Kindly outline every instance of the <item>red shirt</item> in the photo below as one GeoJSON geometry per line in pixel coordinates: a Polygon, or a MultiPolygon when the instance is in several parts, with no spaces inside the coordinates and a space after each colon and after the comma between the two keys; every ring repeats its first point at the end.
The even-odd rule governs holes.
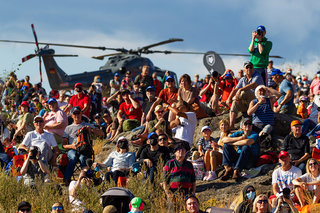
{"type": "MultiPolygon", "coordinates": [[[[212,97],[213,93],[213,87],[210,86],[206,93],[201,96],[200,102],[208,103],[209,102],[211,97],[212,97]]],[[[208,85],[209,84],[205,84],[202,89],[206,88],[208,85]]]]}
{"type": "Polygon", "coordinates": [[[170,92],[169,88],[164,88],[166,89],[161,90],[159,95],[159,99],[160,98],[162,99],[164,103],[171,104],[172,102],[176,102],[177,101],[178,93],[178,89],[176,88],[174,88],[173,92],[170,92]]]}
{"type": "Polygon", "coordinates": [[[126,118],[127,119],[135,119],[141,121],[142,113],[142,111],[141,107],[139,103],[139,101],[136,102],[139,104],[139,108],[137,109],[134,108],[131,102],[128,104],[126,104],[126,102],[121,103],[120,108],[119,106],[119,111],[123,111],[126,118]]]}
{"type": "Polygon", "coordinates": [[[158,79],[154,79],[154,84],[156,92],[156,96],[158,96],[161,89],[161,84],[159,80],[158,79]]]}
{"type": "Polygon", "coordinates": [[[226,80],[222,79],[222,81],[221,79],[218,86],[219,88],[222,92],[221,102],[225,102],[228,98],[230,94],[233,89],[237,84],[237,80],[235,79],[230,83],[226,80]]]}
{"type": "Polygon", "coordinates": [[[85,115],[89,118],[90,118],[90,104],[91,100],[90,100],[89,96],[83,93],[81,93],[79,99],[77,94],[72,96],[69,102],[70,105],[72,105],[72,107],[79,106],[81,110],[84,108],[84,104],[87,104],[88,107],[86,111],[82,113],[85,115]]]}

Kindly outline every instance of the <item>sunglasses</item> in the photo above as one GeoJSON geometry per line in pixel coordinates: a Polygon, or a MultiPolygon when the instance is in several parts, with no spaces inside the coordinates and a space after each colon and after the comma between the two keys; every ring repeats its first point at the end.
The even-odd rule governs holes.
{"type": "Polygon", "coordinates": [[[164,141],[168,139],[166,138],[160,138],[157,140],[162,141],[164,141]]]}
{"type": "Polygon", "coordinates": [[[250,123],[246,123],[243,125],[252,125],[251,121],[250,123]]]}
{"type": "Polygon", "coordinates": [[[257,201],[257,203],[262,204],[262,203],[267,204],[268,202],[268,200],[261,200],[257,201]]]}
{"type": "Polygon", "coordinates": [[[157,111],[157,113],[163,113],[165,111],[161,110],[163,111],[157,111]]]}
{"type": "Polygon", "coordinates": [[[73,115],[80,115],[80,112],[74,112],[73,115]]]}
{"type": "Polygon", "coordinates": [[[41,120],[38,120],[34,121],[34,123],[43,123],[45,121],[41,120]]]}
{"type": "Polygon", "coordinates": [[[28,212],[32,209],[28,208],[25,208],[27,209],[21,209],[18,211],[24,212],[28,212]]]}
{"type": "Polygon", "coordinates": [[[63,206],[54,206],[53,205],[52,210],[63,210],[63,206]]]}
{"type": "Polygon", "coordinates": [[[174,80],[167,80],[167,82],[170,82],[168,83],[173,82],[174,82],[174,80]]]}
{"type": "Polygon", "coordinates": [[[247,66],[244,68],[248,69],[252,69],[254,67],[252,66],[247,66]]]}
{"type": "Polygon", "coordinates": [[[247,193],[254,192],[256,191],[254,190],[247,190],[247,193]]]}
{"type": "Polygon", "coordinates": [[[309,167],[310,166],[314,165],[313,166],[319,165],[315,162],[313,163],[309,163],[309,167]]]}

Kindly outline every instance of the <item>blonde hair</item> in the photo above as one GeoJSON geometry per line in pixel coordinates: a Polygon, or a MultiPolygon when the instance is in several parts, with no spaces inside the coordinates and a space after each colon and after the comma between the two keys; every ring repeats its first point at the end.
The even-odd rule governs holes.
{"type": "Polygon", "coordinates": [[[92,82],[97,83],[97,79],[101,77],[98,75],[94,77],[94,81],[92,82]]]}
{"type": "Polygon", "coordinates": [[[313,160],[318,166],[318,170],[319,172],[320,170],[319,171],[320,168],[319,162],[315,159],[313,158],[311,158],[309,159],[308,160],[306,164],[306,171],[308,174],[312,174],[311,173],[309,169],[310,161],[313,160]]]}
{"type": "Polygon", "coordinates": [[[267,206],[268,204],[268,210],[266,211],[271,212],[271,206],[269,202],[269,200],[267,196],[268,195],[263,194],[259,194],[261,195],[258,195],[255,199],[253,203],[253,212],[257,212],[257,205],[258,201],[262,198],[266,199],[268,201],[267,206]]]}
{"type": "Polygon", "coordinates": [[[223,125],[228,126],[228,128],[227,132],[223,132],[222,137],[224,137],[228,136],[228,135],[230,132],[230,124],[228,119],[227,118],[220,120],[219,125],[220,128],[221,124],[225,124],[223,125]]]}

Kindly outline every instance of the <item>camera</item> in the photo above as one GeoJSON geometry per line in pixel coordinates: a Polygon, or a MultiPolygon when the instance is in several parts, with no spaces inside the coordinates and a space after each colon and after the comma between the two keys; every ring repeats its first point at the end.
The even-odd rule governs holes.
{"type": "Polygon", "coordinates": [[[258,30],[256,31],[259,36],[263,35],[262,34],[262,31],[260,30],[258,30]]]}
{"type": "Polygon", "coordinates": [[[287,199],[290,199],[290,192],[291,192],[289,188],[284,188],[283,191],[283,197],[287,199]]]}
{"type": "Polygon", "coordinates": [[[30,151],[30,159],[37,159],[37,155],[39,151],[39,148],[37,146],[33,146],[31,147],[29,153],[30,151]]]}

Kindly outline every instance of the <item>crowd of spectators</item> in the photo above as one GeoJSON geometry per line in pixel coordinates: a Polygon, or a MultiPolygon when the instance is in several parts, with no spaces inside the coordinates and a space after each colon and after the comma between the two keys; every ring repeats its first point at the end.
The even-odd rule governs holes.
{"type": "MultiPolygon", "coordinates": [[[[269,53],[273,44],[265,37],[266,31],[265,26],[260,26],[252,34],[252,40],[248,49],[251,55],[251,60],[244,63],[237,75],[229,69],[217,77],[206,75],[203,81],[195,74],[193,82],[189,74],[183,74],[177,83],[169,71],[161,80],[155,73],[149,73],[149,67],[145,65],[141,68],[141,72],[133,77],[130,70],[123,75],[116,73],[108,85],[103,85],[99,76],[95,77],[90,87],[85,89],[81,83],[74,84],[74,94],[69,91],[51,91],[48,95],[40,83],[32,84],[28,75],[22,80],[18,80],[15,74],[11,73],[4,85],[3,104],[1,115],[1,131],[0,160],[2,167],[8,167],[13,156],[24,154],[28,155],[20,171],[25,183],[33,187],[35,176],[40,175],[45,183],[48,179],[48,174],[57,164],[57,156],[62,153],[66,154],[68,161],[64,172],[63,183],[69,187],[70,199],[75,209],[81,209],[81,202],[77,197],[76,188],[83,184],[91,185],[85,174],[88,169],[88,159],[94,159],[93,144],[89,142],[90,148],[84,152],[79,149],[79,130],[102,139],[106,145],[114,146],[115,150],[101,162],[93,162],[93,169],[111,168],[105,177],[105,181],[113,181],[117,184],[133,173],[138,173],[143,166],[147,168],[145,175],[153,184],[155,174],[163,172],[162,187],[168,199],[169,206],[173,208],[176,194],[193,195],[186,200],[187,209],[198,209],[199,200],[194,195],[196,191],[196,180],[212,181],[218,178],[217,170],[221,169],[225,171],[220,177],[221,182],[233,179],[240,182],[243,170],[256,167],[260,155],[259,140],[262,136],[274,135],[275,122],[274,115],[278,113],[301,117],[291,122],[291,132],[285,137],[280,149],[279,159],[280,167],[274,170],[272,177],[272,191],[274,195],[269,198],[265,195],[253,196],[254,186],[249,186],[243,190],[243,197],[246,202],[240,209],[249,209],[255,212],[269,212],[272,206],[277,212],[284,202],[293,210],[292,204],[307,205],[304,190],[312,192],[314,204],[320,200],[319,178],[319,162],[311,157],[310,138],[317,138],[319,129],[320,85],[320,70],[310,83],[306,76],[294,76],[292,68],[284,72],[273,67],[273,61],[269,60],[269,53]],[[230,117],[219,122],[219,138],[212,138],[213,127],[203,126],[198,133],[195,129],[200,118],[213,117],[227,113],[230,117]],[[72,181],[73,174],[78,161],[82,170],[78,179],[72,181]],[[239,111],[242,117],[239,130],[234,132],[239,111]],[[202,177],[195,165],[203,160],[202,177]],[[135,135],[131,138],[124,137],[122,133],[132,131],[135,135]],[[285,197],[284,192],[288,187],[293,197],[285,197]],[[194,141],[194,134],[201,134],[200,141],[194,141]],[[130,151],[130,145],[138,148],[137,152],[130,151]],[[16,147],[13,153],[8,151],[11,147],[16,147]],[[157,171],[160,165],[164,171],[157,171]]],[[[31,209],[30,204],[24,203],[23,208],[31,209]]],[[[57,207],[53,206],[53,210],[59,209],[63,211],[58,202],[57,207]]]]}

